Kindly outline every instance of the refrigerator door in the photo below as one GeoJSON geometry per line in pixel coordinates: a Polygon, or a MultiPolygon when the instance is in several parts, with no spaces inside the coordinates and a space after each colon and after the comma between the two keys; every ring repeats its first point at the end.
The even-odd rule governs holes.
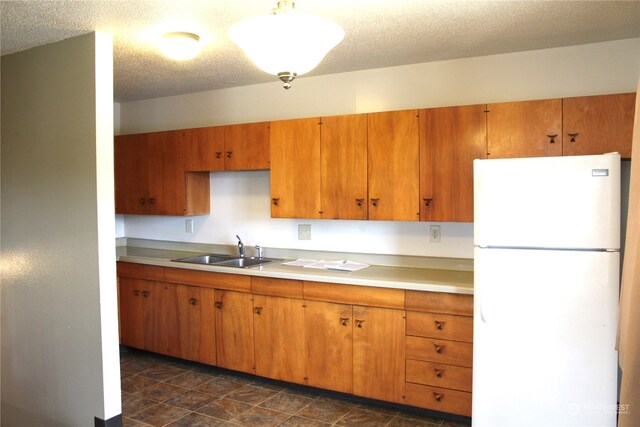
{"type": "Polygon", "coordinates": [[[616,426],[617,371],[617,354],[615,347],[617,314],[619,254],[606,252],[493,249],[475,248],[474,329],[472,421],[476,427],[524,426],[616,426]]]}
{"type": "Polygon", "coordinates": [[[475,160],[474,165],[474,213],[475,217],[474,240],[476,246],[563,248],[600,249],[618,249],[620,245],[620,157],[617,153],[608,155],[513,159],[475,160]]]}

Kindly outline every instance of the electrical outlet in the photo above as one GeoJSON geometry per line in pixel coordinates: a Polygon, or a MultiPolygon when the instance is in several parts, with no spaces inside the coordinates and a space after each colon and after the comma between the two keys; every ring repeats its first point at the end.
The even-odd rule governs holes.
{"type": "Polygon", "coordinates": [[[441,226],[439,225],[430,225],[429,232],[429,239],[430,243],[440,243],[441,241],[441,226]]]}
{"type": "Polygon", "coordinates": [[[309,224],[299,224],[298,227],[298,240],[311,240],[311,225],[309,224]]]}
{"type": "Polygon", "coordinates": [[[185,224],[185,232],[188,233],[193,233],[194,229],[194,226],[193,219],[186,219],[185,224]]]}

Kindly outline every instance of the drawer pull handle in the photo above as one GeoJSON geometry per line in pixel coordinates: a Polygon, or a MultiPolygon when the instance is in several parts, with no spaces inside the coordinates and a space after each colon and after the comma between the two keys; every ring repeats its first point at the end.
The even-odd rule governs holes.
{"type": "Polygon", "coordinates": [[[231,159],[233,151],[227,151],[226,153],[226,157],[229,159],[231,159]]]}
{"type": "Polygon", "coordinates": [[[363,206],[364,201],[365,200],[361,198],[357,198],[356,200],[355,198],[357,206],[359,207],[363,206]]]}
{"type": "Polygon", "coordinates": [[[255,307],[254,311],[256,315],[261,315],[263,308],[264,307],[255,307]]]}
{"type": "Polygon", "coordinates": [[[444,371],[439,369],[434,369],[436,377],[438,378],[442,378],[444,374],[444,371]]]}
{"type": "Polygon", "coordinates": [[[435,325],[436,329],[441,330],[443,330],[445,322],[435,320],[435,325]]]}
{"type": "Polygon", "coordinates": [[[437,402],[441,402],[444,396],[443,394],[434,392],[433,394],[434,398],[437,402]]]}
{"type": "Polygon", "coordinates": [[[134,291],[133,289],[133,294],[134,296],[138,296],[140,295],[140,291],[136,289],[134,291]]]}
{"type": "Polygon", "coordinates": [[[425,206],[426,207],[430,207],[431,205],[432,199],[430,198],[423,198],[423,199],[425,206]]]}
{"type": "Polygon", "coordinates": [[[571,138],[570,141],[571,142],[576,142],[576,137],[580,134],[578,133],[568,133],[567,135],[571,138]]]}
{"type": "Polygon", "coordinates": [[[274,206],[278,206],[280,201],[280,198],[272,198],[272,203],[274,206]]]}
{"type": "Polygon", "coordinates": [[[355,321],[357,329],[358,328],[363,328],[363,326],[364,320],[362,320],[356,319],[355,321]]]}
{"type": "Polygon", "coordinates": [[[190,298],[189,303],[192,305],[196,305],[197,303],[197,299],[195,298],[190,298]]]}
{"type": "Polygon", "coordinates": [[[149,200],[149,204],[151,205],[155,205],[155,198],[150,198],[149,200]]]}
{"type": "Polygon", "coordinates": [[[222,302],[218,301],[219,302],[215,302],[215,307],[218,309],[222,309],[223,305],[222,302]]]}
{"type": "Polygon", "coordinates": [[[146,204],[146,199],[142,198],[139,199],[139,204],[144,205],[146,204]]]}
{"type": "Polygon", "coordinates": [[[548,134],[547,137],[550,138],[550,143],[553,144],[555,143],[555,138],[559,135],[557,134],[548,134]]]}
{"type": "Polygon", "coordinates": [[[349,318],[347,318],[341,317],[340,319],[341,325],[346,326],[348,325],[349,318]]]}
{"type": "Polygon", "coordinates": [[[215,152],[215,157],[216,159],[220,159],[222,155],[222,152],[215,152]]]}
{"type": "Polygon", "coordinates": [[[371,200],[372,206],[377,207],[379,205],[380,199],[378,198],[372,198],[371,200]]]}
{"type": "Polygon", "coordinates": [[[436,353],[441,354],[443,353],[445,347],[444,345],[434,344],[435,349],[436,353]]]}

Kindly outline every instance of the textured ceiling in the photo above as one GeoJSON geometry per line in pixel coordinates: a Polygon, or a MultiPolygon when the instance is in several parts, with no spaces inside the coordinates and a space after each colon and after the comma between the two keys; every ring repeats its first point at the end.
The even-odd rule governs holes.
{"type": "MultiPolygon", "coordinates": [[[[67,1],[2,1],[0,5],[1,54],[5,55],[93,31],[112,32],[114,39],[114,74],[115,100],[121,102],[266,82],[280,83],[277,79],[258,70],[228,38],[227,31],[234,23],[251,16],[268,14],[277,0],[241,0],[67,1]],[[169,31],[191,31],[200,35],[203,47],[200,57],[186,62],[176,62],[161,56],[157,42],[160,35],[169,31]]],[[[345,28],[345,38],[309,76],[416,63],[640,37],[640,1],[452,1],[418,0],[296,0],[296,6],[299,11],[331,19],[345,28]]]]}

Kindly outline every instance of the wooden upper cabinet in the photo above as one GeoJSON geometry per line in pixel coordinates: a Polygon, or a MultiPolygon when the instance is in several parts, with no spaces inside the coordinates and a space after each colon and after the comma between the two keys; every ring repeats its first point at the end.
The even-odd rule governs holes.
{"type": "Polygon", "coordinates": [[[135,135],[115,136],[114,153],[115,203],[116,214],[144,214],[147,208],[149,189],[149,160],[147,156],[147,134],[137,134],[135,135]]]}
{"type": "Polygon", "coordinates": [[[271,173],[270,179],[271,203],[271,217],[278,218],[321,218],[321,210],[320,135],[320,118],[308,118],[307,119],[287,120],[271,122],[270,129],[271,173]]]}
{"type": "Polygon", "coordinates": [[[214,127],[197,128],[185,130],[190,133],[190,148],[186,157],[185,164],[186,170],[193,171],[220,171],[224,170],[225,164],[224,154],[225,130],[225,126],[216,126],[214,127]]]}
{"type": "Polygon", "coordinates": [[[321,134],[321,189],[322,219],[352,219],[363,220],[367,219],[367,115],[363,114],[326,117],[322,117],[321,134]]]}
{"type": "Polygon", "coordinates": [[[420,220],[427,221],[473,222],[473,160],[486,158],[486,105],[439,108],[420,110],[420,187],[421,197],[420,220]]]}
{"type": "Polygon", "coordinates": [[[567,98],[563,99],[563,155],[584,155],[601,154],[611,152],[619,152],[622,158],[630,158],[632,141],[635,106],[635,93],[567,98]]]}
{"type": "Polygon", "coordinates": [[[419,119],[417,110],[406,110],[368,114],[368,187],[369,195],[368,218],[374,220],[404,220],[417,221],[419,217],[419,119]]]}
{"type": "Polygon", "coordinates": [[[562,99],[543,100],[487,104],[487,158],[510,158],[525,157],[562,156],[562,99]]]}
{"type": "Polygon", "coordinates": [[[265,170],[270,168],[270,131],[268,122],[254,123],[234,125],[224,127],[224,166],[225,170],[265,170]]]}

